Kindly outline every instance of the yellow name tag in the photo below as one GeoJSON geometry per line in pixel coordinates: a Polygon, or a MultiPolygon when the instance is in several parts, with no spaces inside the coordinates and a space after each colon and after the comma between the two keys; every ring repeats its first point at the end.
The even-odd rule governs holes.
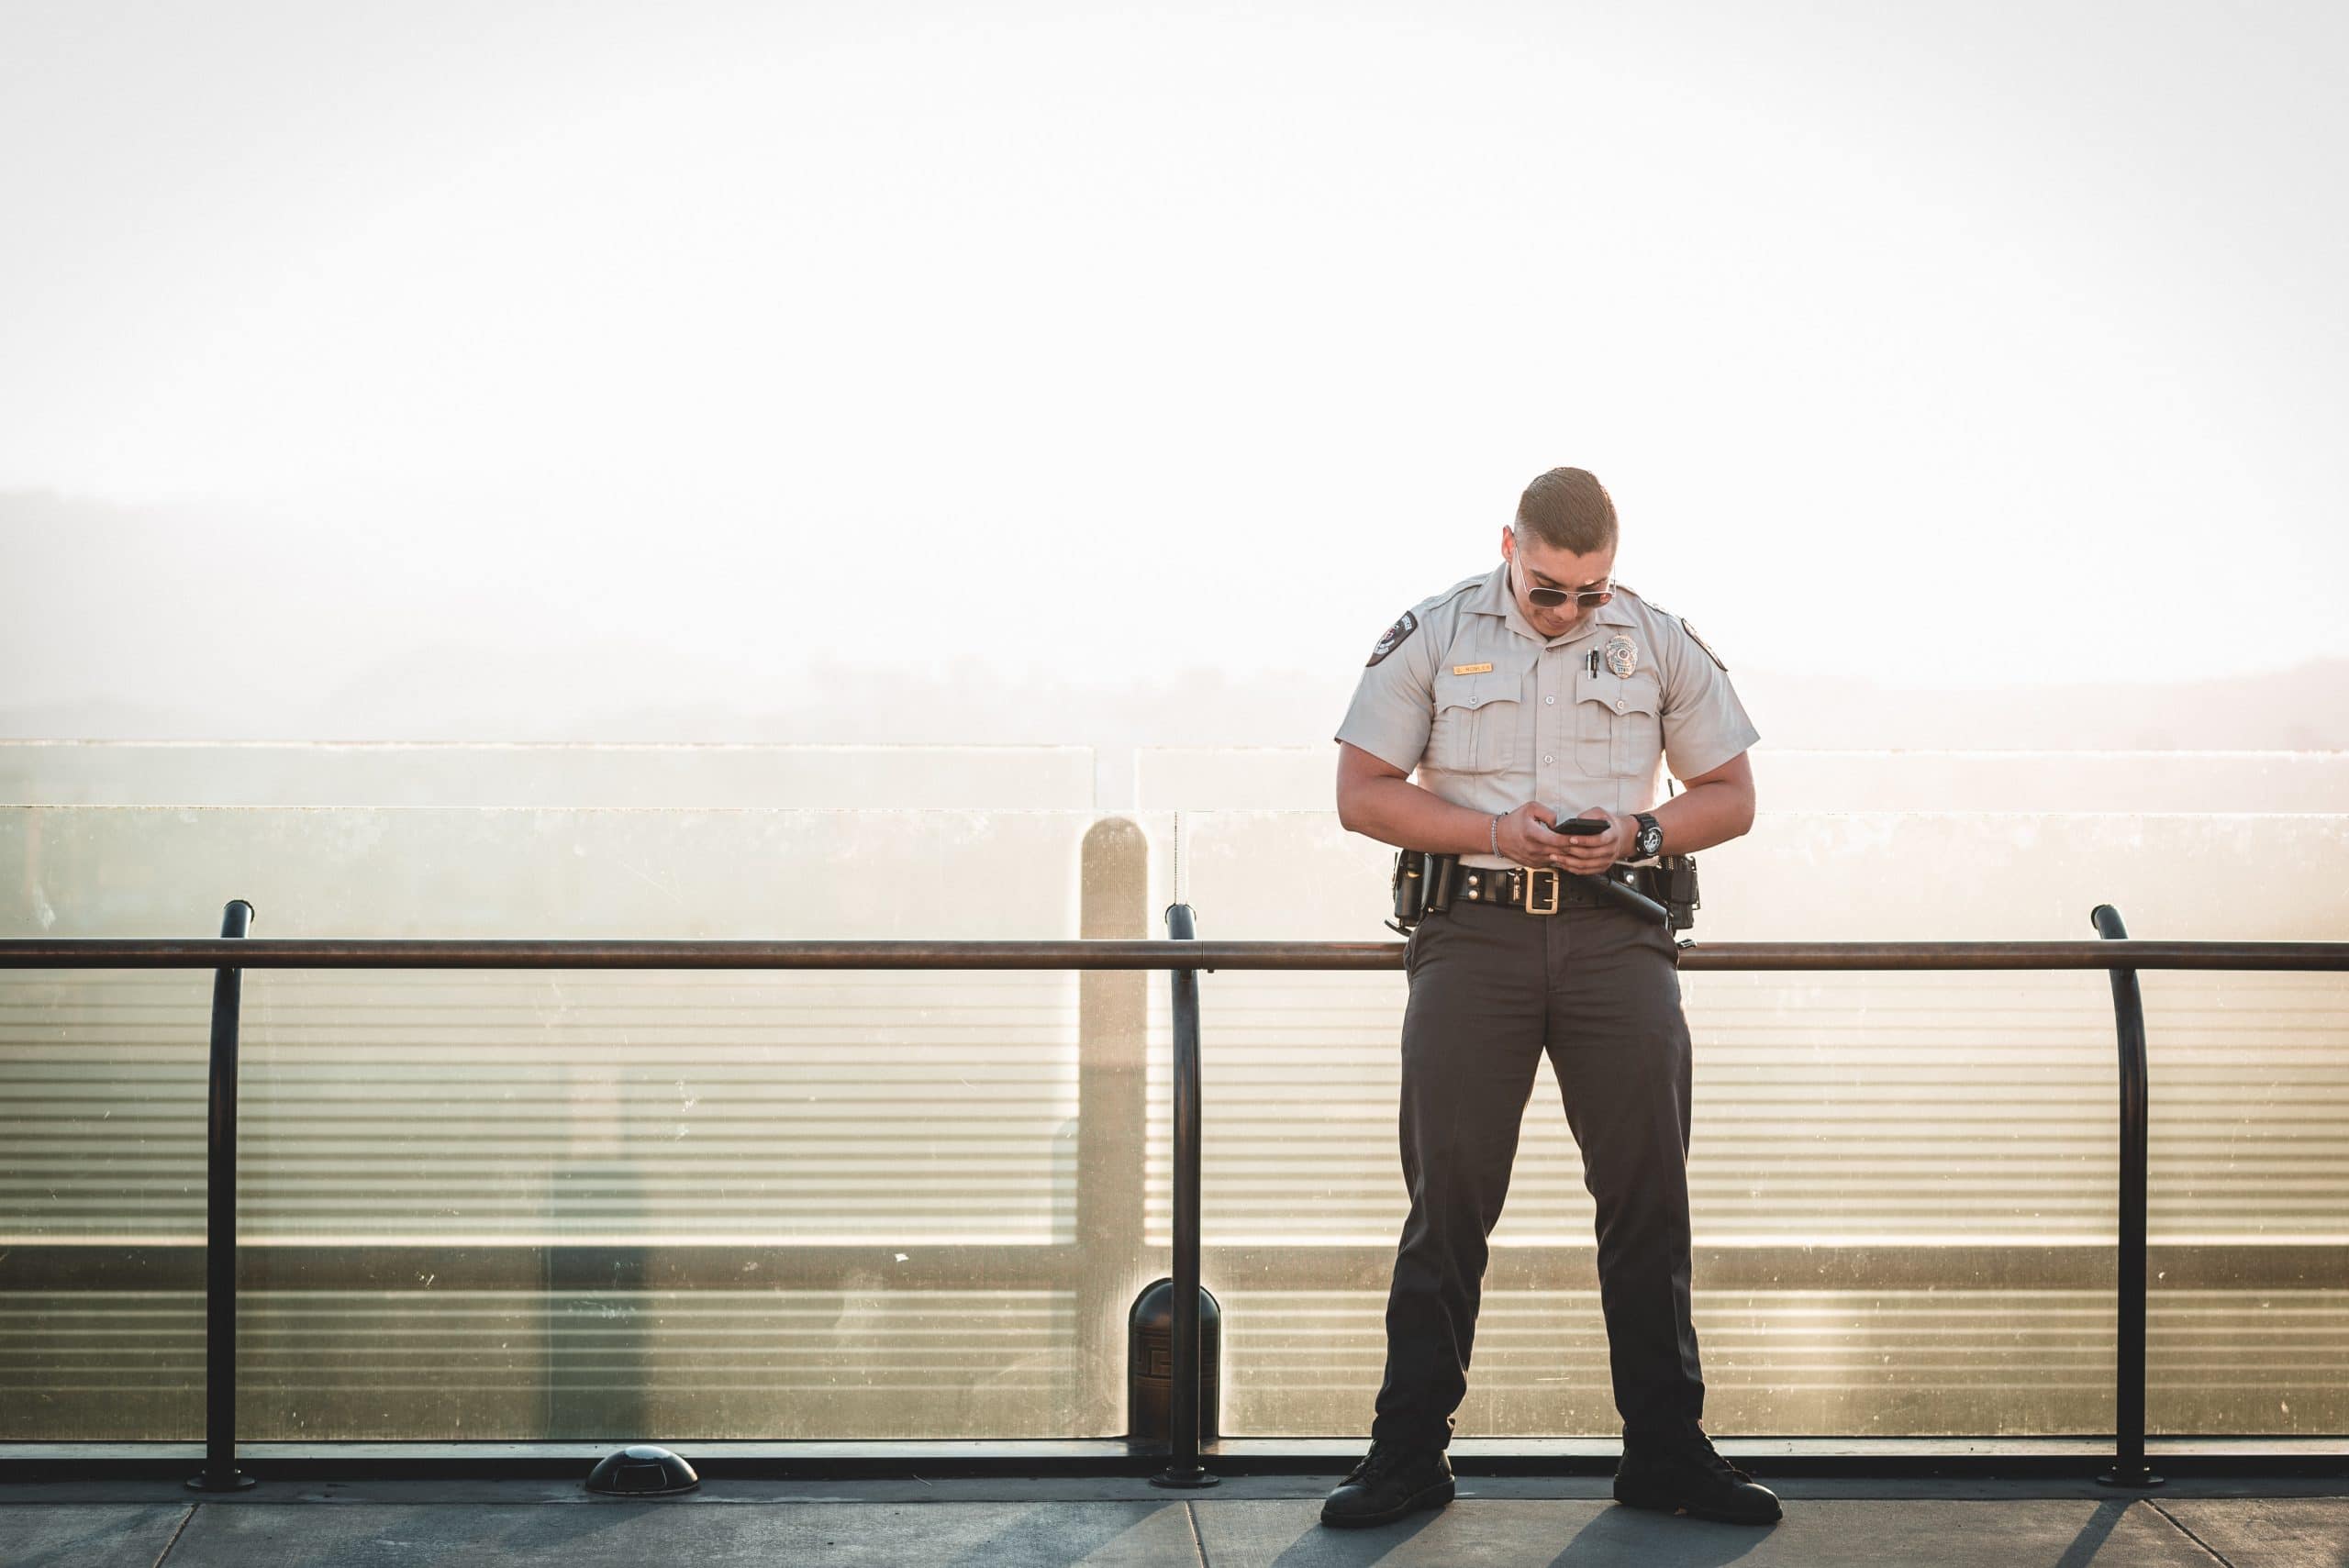
{"type": "Polygon", "coordinates": [[[1452,673],[1456,675],[1461,675],[1490,673],[1494,667],[1490,662],[1456,665],[1452,668],[1452,673]]]}

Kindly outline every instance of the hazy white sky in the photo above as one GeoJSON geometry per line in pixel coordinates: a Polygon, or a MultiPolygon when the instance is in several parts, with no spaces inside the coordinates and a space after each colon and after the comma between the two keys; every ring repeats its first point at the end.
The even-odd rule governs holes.
{"type": "Polygon", "coordinates": [[[699,690],[754,696],[815,665],[1086,670],[1108,681],[1177,662],[1234,672],[1353,669],[1398,609],[1484,566],[1524,481],[1561,462],[1598,471],[1624,514],[1623,577],[1698,622],[1735,665],[1852,668],[1896,684],[2181,678],[2346,654],[2349,213],[2336,193],[2349,138],[2341,4],[1102,5],[0,4],[0,488],[128,508],[137,526],[81,522],[75,506],[0,508],[0,699],[74,700],[153,683],[206,625],[171,560],[233,577],[239,635],[317,681],[451,640],[565,667],[638,650],[699,690]]]}

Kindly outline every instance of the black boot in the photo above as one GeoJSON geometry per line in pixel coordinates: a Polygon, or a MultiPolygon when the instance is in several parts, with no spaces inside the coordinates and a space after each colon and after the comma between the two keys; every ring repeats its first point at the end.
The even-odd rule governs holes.
{"type": "Polygon", "coordinates": [[[1374,1526],[1389,1522],[1415,1511],[1443,1507],[1454,1498],[1454,1481],[1446,1452],[1441,1449],[1401,1449],[1374,1441],[1366,1456],[1353,1467],[1343,1483],[1328,1494],[1320,1518],[1324,1525],[1341,1527],[1374,1526]]]}
{"type": "Polygon", "coordinates": [[[1781,1519],[1782,1512],[1777,1496],[1719,1454],[1702,1433],[1673,1443],[1628,1443],[1613,1484],[1614,1499],[1629,1506],[1737,1524],[1768,1524],[1781,1519]]]}

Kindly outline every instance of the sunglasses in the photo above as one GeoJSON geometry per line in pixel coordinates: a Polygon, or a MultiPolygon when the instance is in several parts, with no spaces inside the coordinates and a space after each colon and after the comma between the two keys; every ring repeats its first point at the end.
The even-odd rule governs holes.
{"type": "MultiPolygon", "coordinates": [[[[1610,584],[1603,587],[1571,590],[1540,586],[1531,584],[1529,573],[1525,585],[1526,595],[1536,606],[1547,608],[1558,607],[1572,600],[1578,608],[1594,608],[1609,603],[1614,594],[1610,584]]],[[[1521,561],[1513,562],[1521,567],[1521,561]]]]}

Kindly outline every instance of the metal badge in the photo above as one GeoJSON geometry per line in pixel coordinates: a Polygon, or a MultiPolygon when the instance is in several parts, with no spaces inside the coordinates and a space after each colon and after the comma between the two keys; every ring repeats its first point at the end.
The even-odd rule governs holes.
{"type": "Polygon", "coordinates": [[[1630,637],[1620,634],[1611,638],[1604,647],[1604,659],[1609,669],[1620,678],[1631,676],[1638,665],[1637,647],[1630,637]]]}

